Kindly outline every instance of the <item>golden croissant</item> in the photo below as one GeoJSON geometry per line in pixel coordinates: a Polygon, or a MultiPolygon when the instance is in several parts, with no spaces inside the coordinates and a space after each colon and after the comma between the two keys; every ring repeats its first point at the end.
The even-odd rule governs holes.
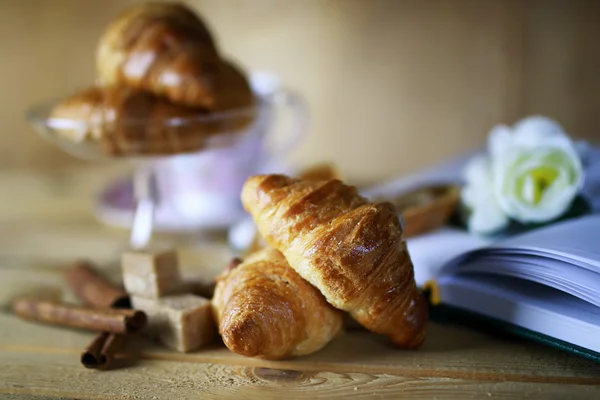
{"type": "Polygon", "coordinates": [[[340,180],[317,181],[299,180],[280,175],[253,176],[245,183],[242,193],[242,201],[245,208],[253,217],[259,231],[268,244],[282,252],[292,268],[301,276],[321,291],[329,303],[338,308],[349,312],[355,320],[371,331],[388,336],[395,345],[405,348],[418,348],[424,340],[428,315],[427,304],[416,287],[412,262],[402,237],[402,229],[393,205],[389,203],[372,204],[359,195],[355,187],[344,185],[340,180]]]}
{"type": "Polygon", "coordinates": [[[271,248],[266,248],[249,256],[243,263],[218,278],[212,302],[215,318],[225,345],[232,351],[246,356],[273,359],[310,354],[324,347],[342,328],[342,316],[340,312],[327,303],[319,291],[303,279],[290,267],[281,253],[271,248]]]}
{"type": "Polygon", "coordinates": [[[207,27],[197,15],[184,5],[176,3],[144,3],[132,7],[116,18],[107,28],[100,40],[97,51],[97,65],[99,76],[105,86],[125,85],[166,97],[175,103],[193,107],[201,107],[214,110],[222,107],[218,96],[226,82],[224,66],[219,57],[215,43],[207,27]]]}
{"type": "MultiPolygon", "coordinates": [[[[75,142],[94,141],[100,143],[104,152],[111,156],[126,155],[162,155],[198,151],[204,147],[208,137],[215,134],[236,132],[246,128],[254,119],[253,112],[231,114],[224,118],[212,117],[205,109],[194,109],[176,105],[164,98],[156,96],[148,92],[123,86],[94,86],[72,95],[54,107],[50,114],[51,125],[55,132],[65,138],[75,142]]],[[[240,81],[245,79],[233,64],[225,64],[231,85],[224,98],[233,109],[242,103],[249,104],[253,99],[244,96],[250,89],[238,89],[244,86],[240,81]]]]}
{"type": "Polygon", "coordinates": [[[102,145],[102,149],[109,155],[164,154],[195,150],[202,146],[207,133],[206,129],[198,124],[188,124],[176,126],[170,126],[164,122],[176,118],[201,118],[206,112],[176,106],[166,100],[145,92],[124,87],[102,87],[94,86],[72,95],[59,104],[51,111],[50,122],[55,132],[65,138],[76,142],[87,141],[97,141],[102,145]]]}
{"type": "MultiPolygon", "coordinates": [[[[334,165],[326,163],[312,165],[299,172],[298,178],[306,180],[318,180],[341,179],[341,173],[334,165]]],[[[267,246],[263,239],[258,232],[255,232],[254,236],[247,249],[245,250],[245,254],[250,254],[267,246]]]]}

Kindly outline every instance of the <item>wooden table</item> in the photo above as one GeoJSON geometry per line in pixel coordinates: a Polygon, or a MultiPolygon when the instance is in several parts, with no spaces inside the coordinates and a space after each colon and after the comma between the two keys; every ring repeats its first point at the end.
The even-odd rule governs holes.
{"type": "MultiPolygon", "coordinates": [[[[89,399],[199,399],[228,398],[293,399],[300,398],[325,399],[366,398],[500,398],[600,398],[600,365],[532,343],[496,338],[455,326],[431,325],[427,342],[420,351],[402,351],[389,347],[384,340],[366,332],[354,331],[344,333],[319,353],[294,360],[275,362],[239,357],[220,345],[192,354],[177,354],[146,341],[136,342],[118,362],[118,369],[104,372],[84,369],[79,363],[79,352],[93,337],[90,333],[35,324],[17,319],[8,312],[6,306],[15,295],[30,291],[62,291],[64,299],[73,298],[62,283],[61,270],[77,257],[87,257],[104,266],[113,278],[118,279],[117,258],[127,242],[127,232],[100,225],[91,213],[91,194],[113,171],[105,168],[83,169],[42,174],[24,171],[0,173],[0,302],[4,308],[0,317],[0,398],[17,399],[49,399],[66,398],[89,399]]],[[[217,273],[230,254],[224,244],[198,244],[197,237],[178,239],[181,244],[181,260],[186,275],[209,277],[217,273]]],[[[161,236],[161,242],[175,239],[161,236]]]]}

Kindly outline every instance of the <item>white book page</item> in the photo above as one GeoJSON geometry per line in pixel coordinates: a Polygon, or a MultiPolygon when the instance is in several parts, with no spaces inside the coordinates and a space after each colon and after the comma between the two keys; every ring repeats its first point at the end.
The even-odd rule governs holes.
{"type": "Polygon", "coordinates": [[[565,266],[563,262],[545,257],[522,255],[517,257],[495,256],[477,259],[460,267],[460,273],[485,273],[510,276],[532,281],[560,290],[577,297],[600,308],[600,275],[586,269],[571,265],[565,266]]]}
{"type": "Polygon", "coordinates": [[[600,307],[600,234],[600,215],[591,215],[586,217],[570,220],[524,234],[499,241],[487,247],[460,254],[449,262],[437,273],[444,277],[460,274],[472,274],[483,273],[488,275],[509,276],[540,283],[565,292],[600,307]]]}
{"type": "Polygon", "coordinates": [[[529,253],[533,254],[537,253],[544,256],[567,260],[572,260],[575,264],[586,267],[600,274],[600,215],[591,215],[566,221],[498,242],[491,247],[495,249],[509,252],[515,249],[525,250],[529,253]]]}
{"type": "Polygon", "coordinates": [[[434,232],[417,236],[407,240],[407,244],[410,255],[413,262],[415,273],[415,279],[418,286],[422,286],[427,281],[436,277],[443,266],[456,257],[464,253],[487,246],[492,242],[491,240],[468,234],[467,232],[456,228],[445,227],[434,232]]]}
{"type": "Polygon", "coordinates": [[[541,285],[522,280],[503,277],[469,276],[447,276],[439,281],[441,295],[445,303],[499,319],[600,353],[600,308],[557,290],[541,285]]]}

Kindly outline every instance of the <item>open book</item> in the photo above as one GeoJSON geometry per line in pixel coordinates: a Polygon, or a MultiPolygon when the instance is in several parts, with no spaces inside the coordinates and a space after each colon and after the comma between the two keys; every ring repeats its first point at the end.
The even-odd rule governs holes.
{"type": "Polygon", "coordinates": [[[464,311],[463,316],[470,313],[517,326],[540,335],[538,339],[568,347],[582,354],[591,351],[588,356],[600,356],[600,215],[592,215],[566,221],[493,243],[470,235],[463,231],[448,228],[408,240],[408,245],[415,268],[418,285],[434,287],[433,302],[464,311]]]}
{"type": "MultiPolygon", "coordinates": [[[[498,240],[478,237],[458,228],[447,227],[408,240],[408,247],[415,269],[415,277],[418,285],[429,289],[432,311],[447,320],[458,320],[479,328],[492,328],[496,331],[507,331],[600,361],[600,214],[593,214],[581,218],[568,220],[521,234],[498,240]]],[[[458,182],[464,160],[457,160],[442,167],[365,191],[367,197],[382,197],[403,192],[415,187],[433,182],[458,182]]],[[[590,166],[587,183],[584,192],[592,202],[595,212],[599,211],[598,197],[600,197],[600,157],[594,157],[595,165],[590,166]]]]}

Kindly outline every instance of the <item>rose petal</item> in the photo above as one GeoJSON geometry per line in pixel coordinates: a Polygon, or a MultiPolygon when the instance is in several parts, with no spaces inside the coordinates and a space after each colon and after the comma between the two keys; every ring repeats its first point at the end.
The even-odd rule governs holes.
{"type": "Polygon", "coordinates": [[[522,196],[525,201],[530,204],[533,204],[535,200],[535,184],[534,179],[530,176],[528,175],[525,179],[522,190],[522,196]]]}
{"type": "Polygon", "coordinates": [[[513,141],[511,129],[505,125],[497,125],[489,132],[488,145],[488,151],[492,160],[498,158],[502,158],[504,154],[505,154],[511,150],[513,141]]]}
{"type": "Polygon", "coordinates": [[[552,220],[562,215],[568,208],[577,192],[571,189],[567,191],[561,191],[560,195],[554,197],[548,202],[534,206],[530,206],[525,203],[516,201],[510,198],[507,202],[511,213],[510,216],[517,221],[524,223],[543,222],[552,220]]]}
{"type": "Polygon", "coordinates": [[[468,228],[470,232],[477,234],[489,234],[500,231],[508,225],[509,219],[500,208],[495,200],[490,195],[489,201],[485,201],[475,205],[468,219],[468,228]]]}
{"type": "Polygon", "coordinates": [[[461,201],[468,210],[470,214],[467,222],[468,229],[473,233],[480,234],[487,234],[495,232],[505,227],[508,223],[508,219],[500,208],[495,198],[489,158],[485,156],[476,156],[467,165],[464,171],[465,179],[467,183],[461,190],[461,201]]]}
{"type": "Polygon", "coordinates": [[[470,209],[476,204],[476,198],[477,194],[473,186],[471,185],[467,185],[462,188],[461,191],[460,195],[461,201],[463,205],[470,209]]]}
{"type": "Polygon", "coordinates": [[[483,181],[488,183],[490,180],[490,162],[489,158],[485,155],[479,155],[474,157],[468,162],[463,171],[463,178],[467,184],[478,184],[483,181]]]}
{"type": "Polygon", "coordinates": [[[575,176],[575,182],[570,175],[578,168],[573,164],[577,160],[570,159],[562,152],[562,158],[557,158],[563,162],[550,163],[546,153],[546,156],[532,155],[529,159],[525,159],[521,164],[509,169],[503,177],[504,181],[502,185],[496,185],[495,190],[500,206],[507,215],[516,220],[524,223],[537,222],[543,222],[557,218],[565,212],[579,191],[580,186],[577,180],[580,176],[575,176]],[[541,199],[537,202],[532,202],[535,182],[530,171],[541,167],[556,169],[557,175],[550,186],[543,191],[541,199]],[[516,182],[524,175],[525,181],[522,187],[517,187],[516,182]]]}
{"type": "Polygon", "coordinates": [[[513,135],[514,145],[522,148],[531,149],[537,148],[541,145],[550,146],[571,146],[571,140],[565,132],[562,126],[555,121],[546,117],[540,116],[533,116],[524,119],[515,124],[513,128],[513,135]]]}

